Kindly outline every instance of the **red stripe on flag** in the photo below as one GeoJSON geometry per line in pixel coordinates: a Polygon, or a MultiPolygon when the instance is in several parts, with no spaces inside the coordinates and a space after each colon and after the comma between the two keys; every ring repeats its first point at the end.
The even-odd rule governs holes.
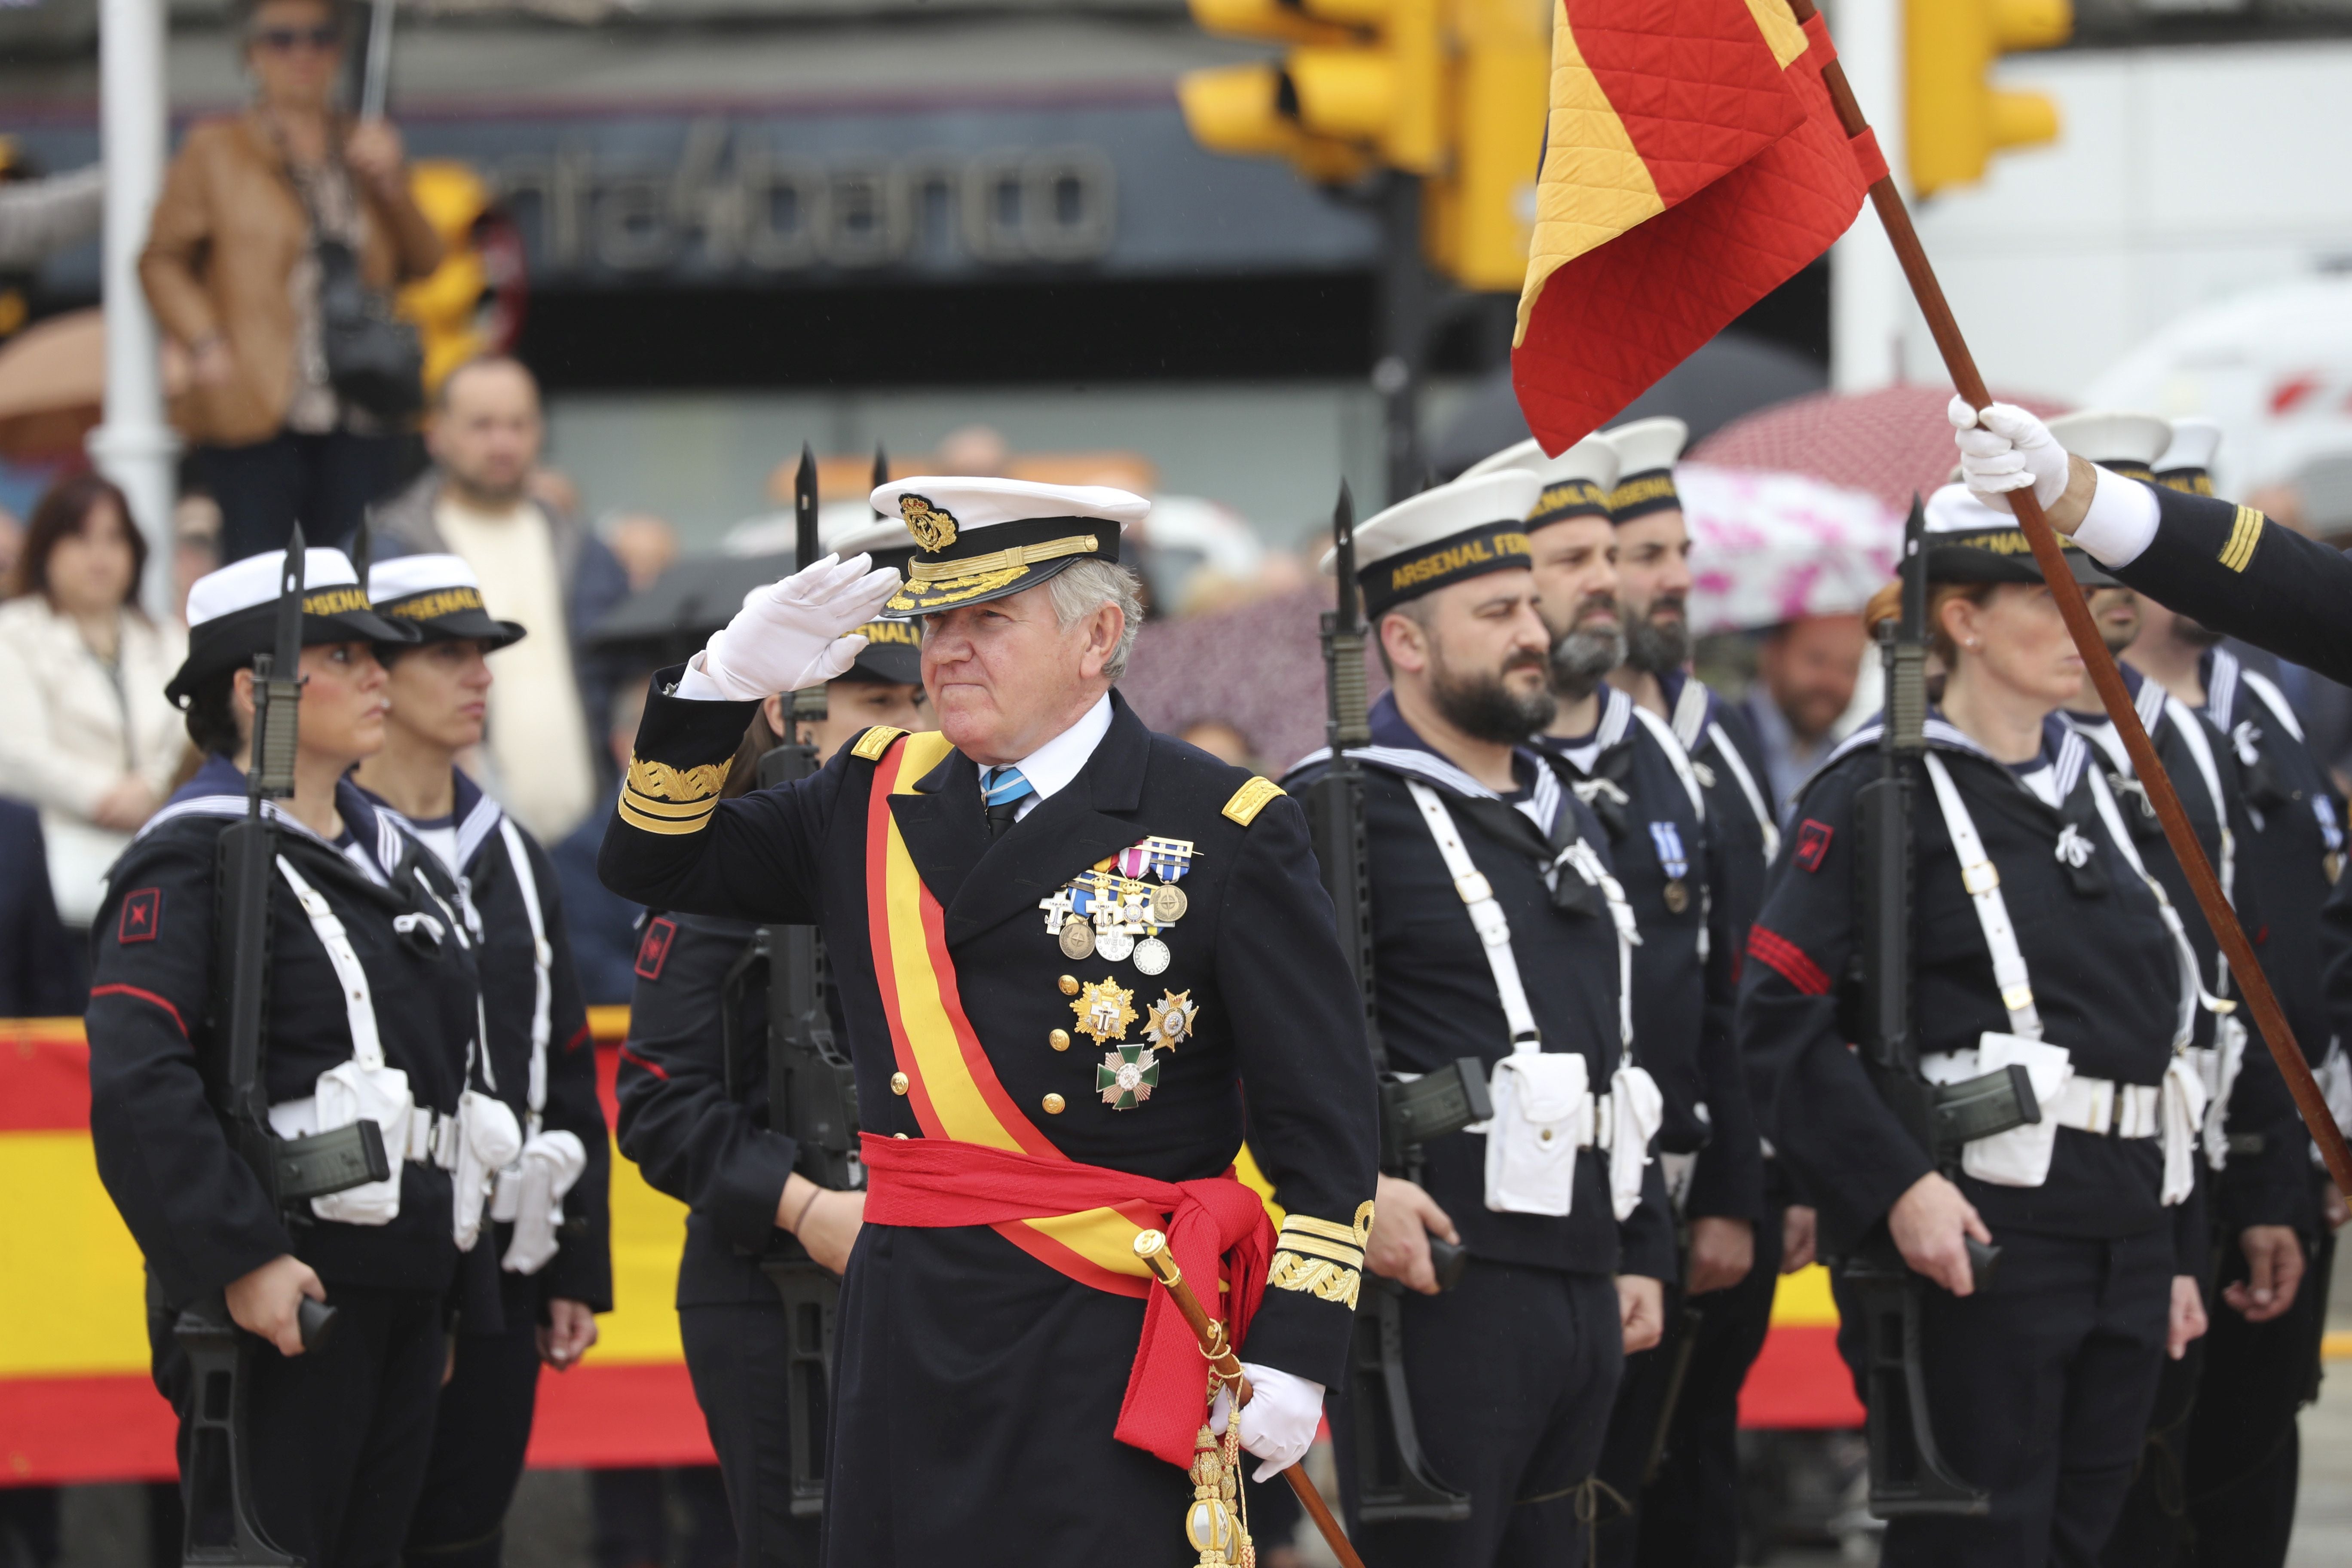
{"type": "Polygon", "coordinates": [[[89,1052],[78,1037],[79,1020],[40,1020],[20,1033],[14,1029],[0,1033],[0,1131],[87,1131],[89,1115],[89,1052]],[[53,1022],[59,1027],[54,1032],[39,1026],[53,1022]],[[67,1033],[67,1025],[78,1033],[67,1033]]]}
{"type": "Polygon", "coordinates": [[[1808,955],[1788,940],[1759,924],[1751,927],[1748,952],[1780,974],[1803,994],[1825,995],[1831,988],[1829,977],[1808,955]]]}
{"type": "Polygon", "coordinates": [[[1835,1325],[1822,1326],[1777,1326],[1769,1330],[1762,1351],[1749,1371],[1739,1395],[1739,1426],[1748,1429],[1843,1429],[1861,1427],[1865,1413],[1854,1392],[1851,1372],[1837,1351],[1835,1325]]]}

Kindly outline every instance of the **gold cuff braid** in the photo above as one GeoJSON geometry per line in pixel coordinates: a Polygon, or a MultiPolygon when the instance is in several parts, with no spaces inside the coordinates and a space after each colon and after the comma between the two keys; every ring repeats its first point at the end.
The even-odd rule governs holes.
{"type": "Polygon", "coordinates": [[[1286,1250],[1276,1253],[1269,1270],[1268,1284],[1277,1289],[1310,1292],[1321,1300],[1339,1303],[1352,1310],[1357,1307],[1360,1283],[1360,1271],[1323,1258],[1308,1258],[1286,1250]]]}

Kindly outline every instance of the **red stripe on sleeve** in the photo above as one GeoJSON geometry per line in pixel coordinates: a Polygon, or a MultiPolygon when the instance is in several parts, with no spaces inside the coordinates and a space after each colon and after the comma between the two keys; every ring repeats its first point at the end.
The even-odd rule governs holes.
{"type": "Polygon", "coordinates": [[[567,1041],[564,1048],[567,1054],[576,1050],[592,1038],[593,1028],[591,1025],[583,1023],[578,1031],[567,1041]]]}
{"type": "Polygon", "coordinates": [[[120,994],[144,1001],[164,1011],[185,1038],[188,1033],[184,1018],[174,1005],[165,998],[144,989],[123,984],[111,984],[92,988],[90,994],[92,1000],[103,995],[120,994]]]}
{"type": "Polygon", "coordinates": [[[618,1055],[621,1059],[647,1072],[663,1081],[668,1081],[670,1076],[661,1066],[633,1052],[627,1046],[624,1045],[618,1048],[618,1055]]]}
{"type": "Polygon", "coordinates": [[[1832,987],[1828,975],[1795,944],[1759,924],[1750,928],[1748,953],[1782,976],[1801,994],[1811,995],[1827,994],[1832,987]]]}

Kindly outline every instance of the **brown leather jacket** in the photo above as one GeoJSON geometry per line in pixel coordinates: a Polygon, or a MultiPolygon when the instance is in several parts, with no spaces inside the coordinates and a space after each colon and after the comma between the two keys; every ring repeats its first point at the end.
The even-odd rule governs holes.
{"type": "MultiPolygon", "coordinates": [[[[169,166],[139,267],[142,283],[163,331],[188,346],[217,331],[230,350],[234,373],[222,385],[189,385],[171,406],[173,424],[193,441],[223,446],[248,445],[275,436],[283,423],[294,376],[295,315],[288,278],[310,240],[309,218],[285,172],[278,148],[252,111],[194,125],[169,166]]],[[[362,274],[372,285],[385,289],[432,272],[442,258],[442,244],[427,219],[404,192],[397,202],[385,203],[364,181],[353,180],[363,213],[362,274]]]]}

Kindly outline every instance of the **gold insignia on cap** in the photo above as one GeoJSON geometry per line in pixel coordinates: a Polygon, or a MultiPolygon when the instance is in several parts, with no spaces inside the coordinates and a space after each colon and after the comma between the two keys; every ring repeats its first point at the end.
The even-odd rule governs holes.
{"type": "Polygon", "coordinates": [[[924,551],[935,553],[953,543],[958,535],[958,523],[952,513],[935,505],[927,497],[907,492],[901,496],[899,502],[902,519],[918,543],[924,551]]]}
{"type": "Polygon", "coordinates": [[[1238,789],[1223,808],[1223,816],[1245,826],[1249,825],[1269,802],[1286,793],[1278,784],[1262,776],[1251,778],[1238,789]]]}

